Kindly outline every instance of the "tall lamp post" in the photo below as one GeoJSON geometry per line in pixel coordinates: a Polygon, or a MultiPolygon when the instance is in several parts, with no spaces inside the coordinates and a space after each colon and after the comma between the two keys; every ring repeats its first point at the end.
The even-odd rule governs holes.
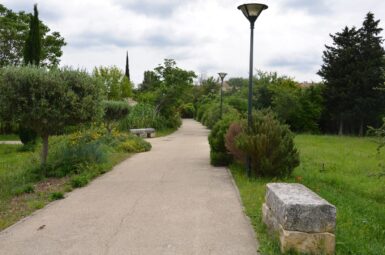
{"type": "MultiPolygon", "coordinates": [[[[251,32],[250,37],[250,46],[249,69],[249,75],[248,98],[248,128],[251,129],[252,119],[252,90],[253,68],[253,52],[254,30],[254,26],[255,22],[263,10],[267,9],[268,7],[266,4],[252,3],[250,4],[245,4],[238,6],[238,9],[241,10],[250,23],[251,32]]],[[[251,159],[249,155],[247,158],[247,173],[250,178],[251,175],[251,159]]]]}
{"type": "Polygon", "coordinates": [[[220,119],[222,119],[223,109],[223,83],[224,79],[227,74],[228,73],[221,72],[217,74],[220,76],[221,80],[221,88],[220,103],[220,119]]]}

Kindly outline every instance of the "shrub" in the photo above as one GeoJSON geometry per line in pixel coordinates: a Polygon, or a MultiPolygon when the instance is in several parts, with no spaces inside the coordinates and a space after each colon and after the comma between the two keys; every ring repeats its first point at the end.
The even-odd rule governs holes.
{"type": "Polygon", "coordinates": [[[70,181],[71,186],[74,188],[78,188],[86,186],[89,182],[89,178],[85,175],[79,175],[77,176],[73,176],[70,181]]]}
{"type": "Polygon", "coordinates": [[[34,145],[36,142],[37,137],[37,133],[34,130],[20,126],[19,129],[19,137],[21,142],[25,145],[34,145]]]}
{"type": "Polygon", "coordinates": [[[136,153],[148,151],[151,149],[151,144],[138,137],[134,136],[133,135],[130,139],[125,142],[124,142],[117,148],[120,150],[125,152],[136,153]]]}
{"type": "Polygon", "coordinates": [[[161,129],[165,128],[165,119],[159,116],[153,106],[149,104],[143,103],[139,103],[132,108],[128,116],[121,120],[119,124],[119,129],[123,131],[129,131],[129,129],[138,128],[150,128],[161,129]]]}
{"type": "Polygon", "coordinates": [[[245,154],[236,146],[236,140],[237,136],[243,132],[241,125],[237,122],[233,122],[229,127],[225,135],[225,146],[227,150],[234,158],[235,159],[240,162],[244,162],[246,158],[245,154]]]}
{"type": "Polygon", "coordinates": [[[245,120],[241,122],[242,128],[244,131],[236,137],[236,145],[240,150],[251,157],[252,165],[252,169],[255,175],[260,176],[268,176],[272,177],[289,176],[295,167],[299,165],[299,155],[294,145],[293,136],[287,125],[283,125],[279,122],[274,114],[269,110],[259,111],[253,113],[253,121],[250,129],[247,128],[247,123],[245,120]]]}
{"type": "MultiPolygon", "coordinates": [[[[220,120],[220,108],[219,104],[211,104],[203,115],[201,121],[204,125],[211,129],[212,128],[213,128],[216,123],[220,120]]],[[[226,104],[223,104],[223,115],[229,114],[235,116],[233,115],[238,115],[238,111],[234,108],[226,104]]]]}
{"type": "Polygon", "coordinates": [[[228,128],[231,123],[238,119],[237,115],[230,114],[224,116],[223,119],[216,123],[213,128],[209,135],[210,153],[210,160],[211,164],[215,166],[220,166],[227,165],[232,161],[232,157],[226,150],[224,138],[228,128]]]}
{"type": "Polygon", "coordinates": [[[57,200],[64,199],[64,194],[61,192],[54,192],[50,194],[50,200],[52,201],[57,200]]]}
{"type": "Polygon", "coordinates": [[[27,193],[27,194],[34,193],[35,191],[35,189],[33,185],[31,184],[28,184],[24,185],[16,189],[15,189],[13,193],[16,195],[21,195],[27,193]]]}
{"type": "Polygon", "coordinates": [[[181,113],[182,118],[192,118],[194,117],[195,109],[193,104],[191,103],[187,103],[182,106],[181,113]]]}
{"type": "Polygon", "coordinates": [[[111,133],[113,123],[122,119],[128,115],[129,111],[129,106],[127,102],[121,101],[110,101],[105,100],[103,103],[104,112],[103,119],[106,127],[109,133],[111,133]]]}

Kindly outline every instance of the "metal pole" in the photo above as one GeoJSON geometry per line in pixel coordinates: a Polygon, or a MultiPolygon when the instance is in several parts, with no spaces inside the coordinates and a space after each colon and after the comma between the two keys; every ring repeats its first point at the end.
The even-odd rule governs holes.
{"type": "Polygon", "coordinates": [[[221,77],[221,91],[220,106],[220,119],[222,119],[223,107],[223,82],[224,78],[221,77]]]}
{"type": "MultiPolygon", "coordinates": [[[[249,131],[251,130],[252,120],[252,96],[253,90],[252,90],[253,70],[253,50],[254,30],[254,22],[250,22],[251,27],[250,28],[251,31],[250,36],[250,54],[249,73],[249,77],[248,96],[248,127],[249,131]]],[[[247,174],[250,178],[251,176],[251,167],[252,167],[250,154],[247,157],[247,174]]]]}

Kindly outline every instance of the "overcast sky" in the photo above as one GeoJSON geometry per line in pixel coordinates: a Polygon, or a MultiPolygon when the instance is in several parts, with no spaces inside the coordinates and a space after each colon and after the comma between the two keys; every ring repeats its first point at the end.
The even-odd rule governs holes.
{"type": "MultiPolygon", "coordinates": [[[[0,0],[6,7],[16,11],[22,10],[32,12],[34,3],[38,4],[41,19],[54,31],[60,32],[67,42],[61,64],[91,70],[96,66],[106,66],[115,65],[124,70],[126,50],[129,54],[131,78],[138,85],[142,80],[144,71],[153,69],[166,58],[173,58],[181,68],[195,71],[199,75],[212,76],[221,71],[229,73],[228,77],[248,77],[249,31],[249,23],[236,6],[245,2],[237,0],[65,0],[0,0]]],[[[339,32],[345,25],[359,27],[368,11],[374,12],[376,19],[381,19],[380,27],[385,27],[385,0],[263,0],[259,1],[270,6],[257,20],[255,30],[255,43],[254,68],[266,71],[276,71],[280,74],[288,75],[299,81],[320,81],[316,73],[322,62],[322,53],[325,44],[330,44],[329,33],[339,32]]]]}

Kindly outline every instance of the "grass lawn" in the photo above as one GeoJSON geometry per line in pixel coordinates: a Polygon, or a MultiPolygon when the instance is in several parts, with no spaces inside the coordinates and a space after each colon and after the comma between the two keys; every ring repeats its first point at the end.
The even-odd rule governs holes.
{"type": "Polygon", "coordinates": [[[18,141],[20,140],[18,135],[12,134],[10,135],[0,135],[0,141],[18,141]]]}
{"type": "Polygon", "coordinates": [[[109,170],[116,164],[132,155],[128,153],[111,153],[107,162],[102,164],[96,169],[90,169],[79,175],[61,178],[55,178],[37,179],[31,172],[31,166],[36,155],[31,152],[24,152],[20,151],[21,145],[8,145],[0,144],[0,231],[11,225],[34,211],[43,207],[53,200],[61,199],[64,193],[70,191],[75,187],[84,186],[92,179],[109,170]]]}
{"type": "Polygon", "coordinates": [[[291,178],[285,179],[261,179],[247,180],[242,167],[235,165],[230,167],[240,192],[246,212],[250,218],[258,236],[261,254],[280,254],[278,243],[270,240],[266,233],[266,230],[261,220],[261,207],[264,200],[266,183],[283,181],[288,182],[295,182],[295,177],[308,187],[337,207],[336,248],[336,254],[345,255],[349,254],[360,255],[375,255],[385,254],[385,176],[378,178],[378,174],[385,171],[385,149],[377,156],[376,149],[377,145],[369,138],[305,135],[298,135],[295,140],[300,153],[301,165],[295,169],[291,178]]]}
{"type": "Polygon", "coordinates": [[[173,133],[178,129],[176,128],[168,128],[168,129],[156,130],[156,137],[163,137],[169,135],[173,133]]]}

